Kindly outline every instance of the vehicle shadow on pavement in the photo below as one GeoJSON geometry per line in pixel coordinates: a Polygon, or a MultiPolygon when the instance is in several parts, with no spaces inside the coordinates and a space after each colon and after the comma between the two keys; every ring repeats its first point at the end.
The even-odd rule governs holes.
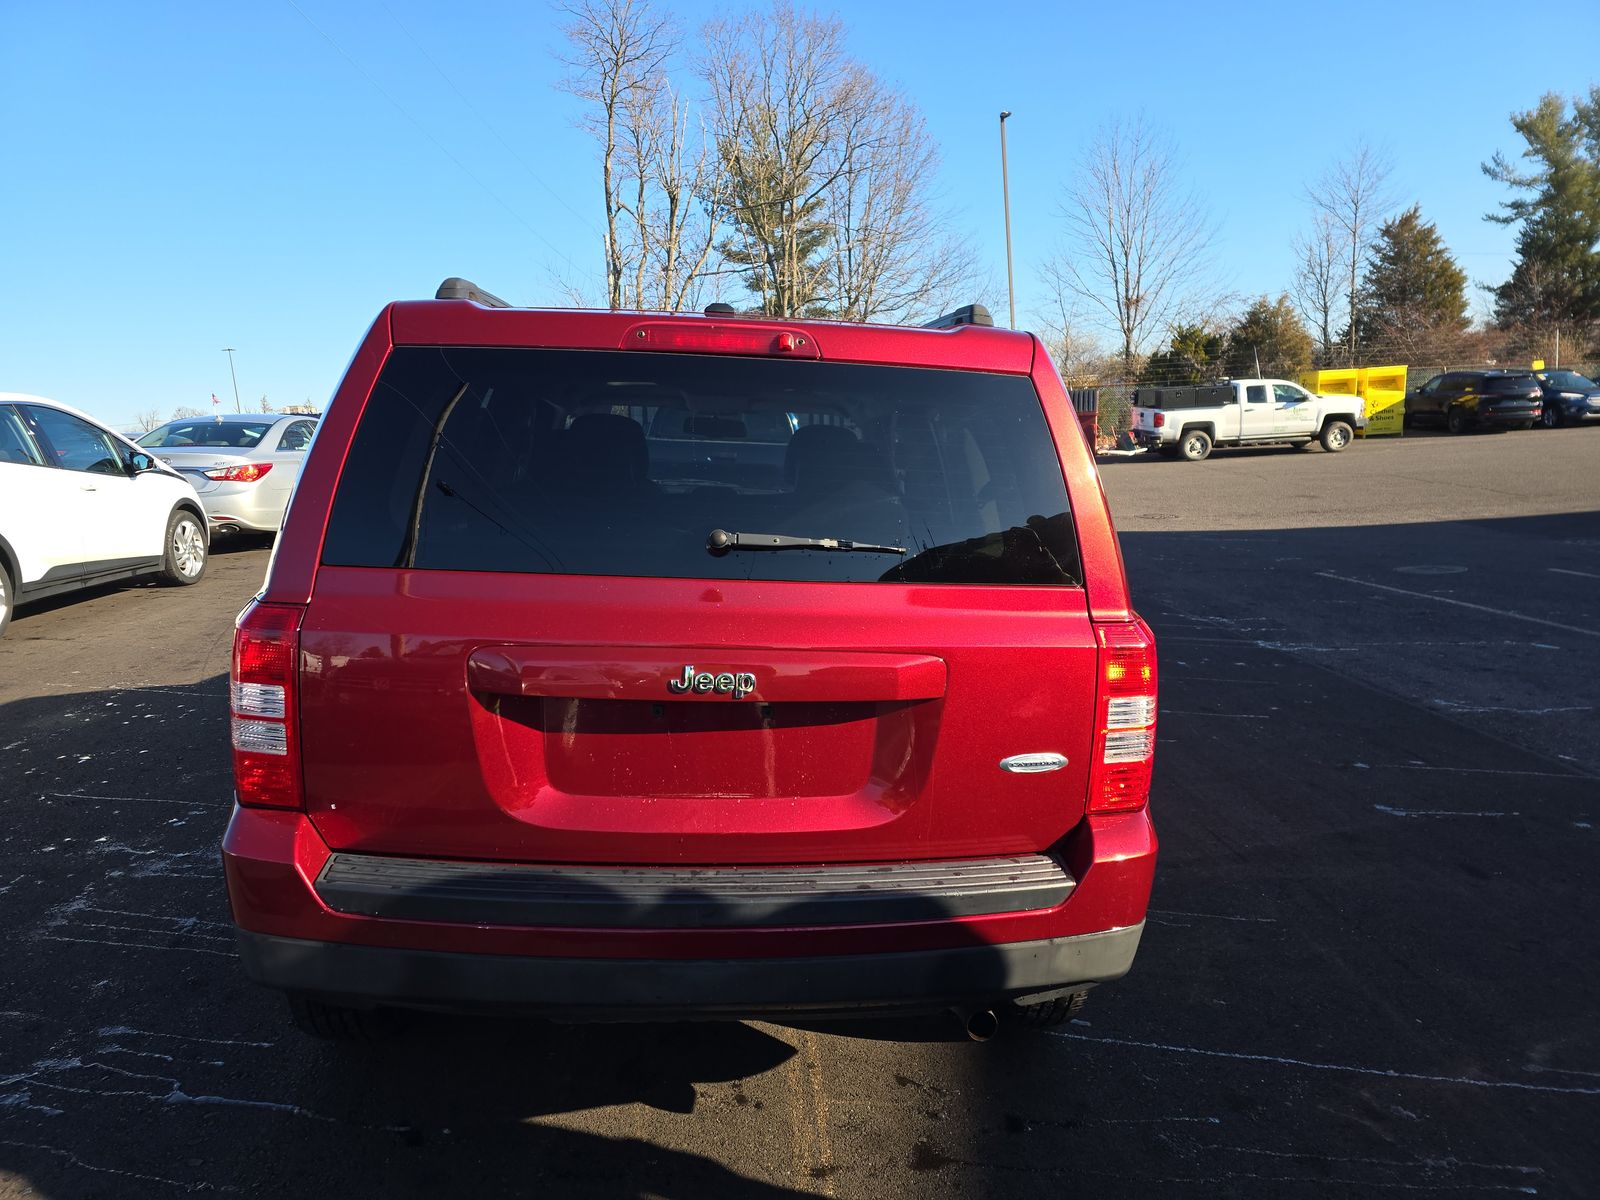
{"type": "MultiPolygon", "coordinates": [[[[565,1195],[625,1200],[647,1197],[795,1197],[809,1194],[743,1174],[717,1157],[664,1145],[642,1133],[631,1137],[588,1131],[541,1120],[634,1104],[683,1115],[703,1110],[688,1139],[715,1146],[723,1140],[705,1131],[708,1084],[734,1084],[776,1069],[792,1059],[795,1049],[769,1034],[742,1024],[563,1026],[518,1019],[421,1016],[396,1040],[369,1047],[321,1046],[302,1041],[299,1047],[307,1061],[294,1092],[300,1105],[325,1113],[347,1113],[367,1134],[350,1142],[347,1161],[318,1169],[319,1185],[368,1195],[565,1195]]],[[[714,1110],[731,1104],[724,1099],[709,1103],[714,1110]]]]}
{"type": "MultiPolygon", "coordinates": [[[[246,980],[235,952],[218,852],[231,794],[225,674],[190,682],[16,698],[0,704],[0,806],[14,828],[0,844],[0,921],[11,933],[0,995],[0,1193],[55,1198],[161,1196],[206,1189],[245,1195],[486,1196],[539,1194],[621,1200],[812,1196],[836,1167],[816,1157],[807,1033],[735,1022],[561,1025],[523,1018],[413,1014],[399,1039],[361,1048],[318,1043],[291,1028],[282,999],[246,980]]],[[[859,1038],[906,1039],[918,1025],[896,1022],[842,1026],[859,1038]]],[[[930,1018],[929,1038],[961,1037],[956,1022],[930,1018]]],[[[894,1169],[909,1151],[885,1144],[883,1167],[894,1169]]]]}

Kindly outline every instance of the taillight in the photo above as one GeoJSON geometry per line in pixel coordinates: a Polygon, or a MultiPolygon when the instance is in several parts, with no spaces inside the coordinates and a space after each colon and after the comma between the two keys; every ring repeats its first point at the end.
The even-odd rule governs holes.
{"type": "Polygon", "coordinates": [[[235,482],[256,482],[272,470],[273,463],[254,463],[217,469],[203,472],[205,477],[214,481],[235,482]]]}
{"type": "Polygon", "coordinates": [[[1100,694],[1098,698],[1096,745],[1090,777],[1089,812],[1110,812],[1142,808],[1148,801],[1153,764],[1157,702],[1156,652],[1153,636],[1144,621],[1096,626],[1100,650],[1100,694]]]}
{"type": "Polygon", "coordinates": [[[230,693],[233,760],[237,797],[240,805],[281,808],[300,808],[303,804],[296,695],[299,627],[303,611],[297,607],[252,602],[239,617],[234,640],[230,693]]]}
{"type": "Polygon", "coordinates": [[[1153,415],[1153,427],[1158,429],[1164,427],[1165,423],[1165,413],[1158,411],[1153,415]]]}

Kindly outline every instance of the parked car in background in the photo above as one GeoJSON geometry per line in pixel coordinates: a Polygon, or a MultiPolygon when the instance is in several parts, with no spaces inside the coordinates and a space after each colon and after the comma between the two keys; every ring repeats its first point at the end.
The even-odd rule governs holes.
{"type": "Polygon", "coordinates": [[[1134,611],[1099,475],[1064,387],[1037,337],[999,328],[976,306],[922,329],[677,313],[549,312],[498,307],[477,288],[451,280],[436,301],[393,304],[379,315],[327,411],[262,591],[238,618],[231,686],[236,803],[221,849],[246,973],[286,994],[299,1026],[319,1036],[362,1036],[385,1007],[519,1011],[586,1020],[955,1010],[979,1040],[1008,1020],[1034,1026],[1068,1022],[1091,988],[1128,970],[1143,929],[1157,847],[1148,807],[1157,715],[1155,641],[1134,611]]]}
{"type": "Polygon", "coordinates": [[[1318,441],[1327,452],[1341,452],[1365,424],[1364,402],[1359,396],[1319,396],[1288,380],[1251,378],[1219,381],[1212,384],[1138,388],[1132,397],[1133,437],[1137,444],[1167,456],[1198,462],[1208,457],[1214,446],[1290,443],[1308,446],[1318,441]]]}
{"type": "Polygon", "coordinates": [[[104,582],[152,574],[179,586],[198,582],[206,569],[208,542],[204,510],[190,482],[133,443],[71,407],[41,397],[0,392],[0,633],[9,625],[16,604],[104,582]]]}
{"type": "Polygon", "coordinates": [[[1429,424],[1442,426],[1454,435],[1476,429],[1528,429],[1542,417],[1544,395],[1540,382],[1531,370],[1472,370],[1449,372],[1432,377],[1405,397],[1405,425],[1429,424]]]}
{"type": "Polygon", "coordinates": [[[1560,368],[1534,372],[1543,393],[1543,409],[1540,422],[1546,429],[1581,423],[1590,417],[1600,417],[1600,383],[1573,371],[1560,368]]]}
{"type": "Polygon", "coordinates": [[[139,437],[138,443],[189,478],[200,497],[214,532],[277,533],[319,418],[305,415],[224,414],[170,421],[139,437]]]}

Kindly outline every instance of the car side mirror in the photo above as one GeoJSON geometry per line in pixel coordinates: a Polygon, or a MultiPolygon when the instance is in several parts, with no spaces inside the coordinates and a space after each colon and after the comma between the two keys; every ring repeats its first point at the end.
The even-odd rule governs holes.
{"type": "Polygon", "coordinates": [[[140,452],[136,452],[131,457],[130,462],[132,473],[136,475],[149,472],[157,469],[156,460],[150,455],[140,452]]]}

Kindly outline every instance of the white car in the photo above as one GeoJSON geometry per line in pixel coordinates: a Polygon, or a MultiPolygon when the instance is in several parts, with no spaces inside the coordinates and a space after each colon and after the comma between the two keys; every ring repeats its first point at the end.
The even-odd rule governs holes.
{"type": "Polygon", "coordinates": [[[193,484],[206,510],[213,532],[277,534],[317,424],[317,416],[265,414],[226,414],[172,420],[138,437],[138,445],[178,470],[193,484]]]}
{"type": "Polygon", "coordinates": [[[150,574],[176,585],[194,584],[203,577],[209,555],[205,511],[194,489],[182,475],[125,438],[66,405],[37,396],[0,392],[0,634],[8,625],[16,604],[100,583],[150,574]]]}

